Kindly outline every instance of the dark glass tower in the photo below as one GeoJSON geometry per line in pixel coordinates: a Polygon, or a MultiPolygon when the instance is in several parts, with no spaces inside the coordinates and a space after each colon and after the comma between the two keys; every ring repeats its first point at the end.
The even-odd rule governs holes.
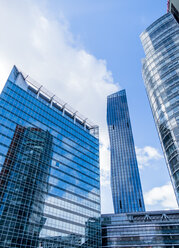
{"type": "Polygon", "coordinates": [[[133,138],[128,108],[126,94],[125,90],[123,90],[108,96],[107,101],[107,119],[109,134],[111,150],[111,181],[112,193],[114,209],[115,213],[123,213],[132,212],[145,211],[145,209],[140,179],[133,138]]]}

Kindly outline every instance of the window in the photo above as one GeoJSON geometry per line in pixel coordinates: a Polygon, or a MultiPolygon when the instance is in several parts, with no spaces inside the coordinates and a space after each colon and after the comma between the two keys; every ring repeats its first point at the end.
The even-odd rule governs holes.
{"type": "Polygon", "coordinates": [[[122,209],[122,203],[120,199],[120,209],[122,209]]]}
{"type": "Polygon", "coordinates": [[[139,204],[140,208],[142,208],[141,199],[139,199],[139,204]]]}

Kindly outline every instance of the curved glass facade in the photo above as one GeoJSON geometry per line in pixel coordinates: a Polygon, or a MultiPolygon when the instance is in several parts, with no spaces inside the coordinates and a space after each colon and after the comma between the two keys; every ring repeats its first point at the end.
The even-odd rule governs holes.
{"type": "Polygon", "coordinates": [[[113,201],[114,209],[115,213],[123,213],[132,212],[145,211],[143,196],[138,167],[135,150],[133,137],[132,130],[127,102],[126,94],[125,90],[123,90],[108,96],[107,101],[107,119],[111,151],[111,184],[113,201]]]}
{"type": "Polygon", "coordinates": [[[178,203],[179,205],[179,25],[172,14],[168,13],[161,17],[146,29],[141,35],[141,39],[146,57],[143,61],[143,77],[147,93],[160,139],[167,163],[172,182],[174,187],[178,203]]]}
{"type": "Polygon", "coordinates": [[[45,248],[74,247],[100,247],[101,243],[100,230],[100,192],[99,169],[99,141],[97,137],[91,134],[93,127],[86,122],[81,120],[75,115],[66,110],[65,105],[56,103],[53,97],[49,98],[49,93],[40,87],[31,80],[31,84],[18,69],[14,67],[2,92],[0,98],[0,247],[5,248],[16,247],[27,248],[37,248],[41,247],[45,248]]]}

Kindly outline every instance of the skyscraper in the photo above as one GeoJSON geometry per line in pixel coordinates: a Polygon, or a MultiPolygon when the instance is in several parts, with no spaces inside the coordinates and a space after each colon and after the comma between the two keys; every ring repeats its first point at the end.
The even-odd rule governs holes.
{"type": "Polygon", "coordinates": [[[15,67],[14,67],[0,96],[0,248],[28,248],[51,247],[55,248],[64,247],[96,247],[100,247],[100,192],[99,169],[99,149],[98,126],[92,124],[74,110],[67,104],[55,96],[15,67]]]}
{"type": "MultiPolygon", "coordinates": [[[[179,205],[179,25],[176,19],[171,13],[167,13],[150,25],[141,35],[141,39],[146,56],[143,60],[143,77],[148,97],[161,143],[166,160],[178,203],[179,205]]],[[[179,2],[177,1],[169,1],[170,6],[172,11],[172,4],[179,2]]]]}
{"type": "Polygon", "coordinates": [[[145,209],[140,179],[138,167],[135,150],[133,137],[127,102],[126,94],[125,90],[123,90],[108,96],[107,101],[107,121],[110,141],[111,153],[111,184],[113,201],[114,209],[115,213],[125,213],[132,212],[145,211],[145,209]]]}

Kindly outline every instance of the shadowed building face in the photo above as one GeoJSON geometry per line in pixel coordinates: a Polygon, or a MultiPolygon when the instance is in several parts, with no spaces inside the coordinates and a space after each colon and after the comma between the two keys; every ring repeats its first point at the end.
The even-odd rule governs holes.
{"type": "Polygon", "coordinates": [[[171,12],[179,24],[179,1],[177,0],[168,0],[168,12],[171,12]]]}

